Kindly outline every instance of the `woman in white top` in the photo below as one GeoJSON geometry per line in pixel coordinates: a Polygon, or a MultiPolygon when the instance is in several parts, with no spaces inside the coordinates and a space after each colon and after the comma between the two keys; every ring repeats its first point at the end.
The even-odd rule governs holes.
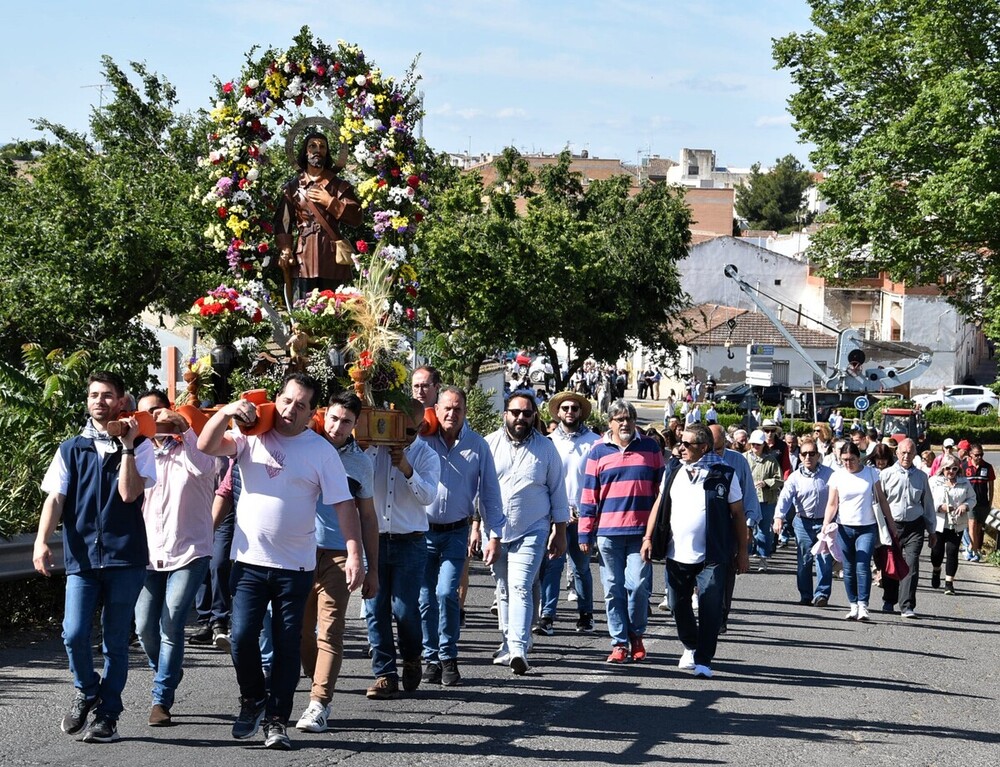
{"type": "Polygon", "coordinates": [[[843,554],[843,580],[850,607],[846,620],[869,621],[868,603],[871,589],[871,561],[873,551],[879,540],[874,505],[879,497],[883,505],[883,513],[891,520],[879,482],[878,470],[863,463],[859,448],[848,441],[843,447],[840,456],[842,467],[836,470],[828,483],[829,497],[824,519],[823,530],[836,520],[839,543],[843,554]]]}
{"type": "Polygon", "coordinates": [[[967,527],[969,513],[976,501],[975,491],[961,470],[961,463],[957,456],[948,453],[940,462],[940,472],[929,480],[937,516],[936,528],[937,538],[931,553],[932,575],[931,584],[934,589],[940,588],[941,565],[945,561],[945,595],[955,595],[954,580],[959,560],[958,553],[963,534],[967,527]]]}

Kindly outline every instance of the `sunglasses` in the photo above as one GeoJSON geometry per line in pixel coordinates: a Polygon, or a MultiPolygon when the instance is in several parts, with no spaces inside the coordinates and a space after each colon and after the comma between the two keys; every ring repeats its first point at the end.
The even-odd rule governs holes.
{"type": "Polygon", "coordinates": [[[578,412],[581,408],[577,405],[563,405],[558,409],[562,412],[578,412]]]}
{"type": "Polygon", "coordinates": [[[800,456],[804,458],[807,457],[813,456],[817,456],[818,455],[818,451],[800,451],[800,456]]]}
{"type": "Polygon", "coordinates": [[[949,467],[944,469],[945,472],[950,472],[948,473],[954,472],[958,472],[960,468],[956,467],[949,467]]]}
{"type": "Polygon", "coordinates": [[[522,409],[508,408],[506,412],[516,419],[522,417],[529,419],[533,418],[535,411],[532,409],[522,409]]]}
{"type": "Polygon", "coordinates": [[[699,442],[695,442],[681,441],[680,446],[686,449],[691,449],[692,447],[696,447],[703,444],[699,442]]]}

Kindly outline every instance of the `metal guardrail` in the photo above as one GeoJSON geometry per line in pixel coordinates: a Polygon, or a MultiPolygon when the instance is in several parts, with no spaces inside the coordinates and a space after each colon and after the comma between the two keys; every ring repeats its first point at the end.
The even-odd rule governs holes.
{"type": "MultiPolygon", "coordinates": [[[[26,578],[36,574],[33,565],[32,558],[35,535],[30,533],[14,536],[9,540],[0,539],[0,581],[16,580],[26,578]]],[[[55,534],[49,541],[54,563],[53,572],[61,574],[64,570],[63,542],[61,534],[55,534]]]]}

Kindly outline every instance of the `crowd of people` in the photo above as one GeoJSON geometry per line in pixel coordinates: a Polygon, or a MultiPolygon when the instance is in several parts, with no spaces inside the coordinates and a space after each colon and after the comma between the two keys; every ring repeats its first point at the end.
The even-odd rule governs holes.
{"type": "Polygon", "coordinates": [[[86,427],[59,447],[42,484],[46,496],[34,552],[35,569],[48,576],[53,568],[49,536],[62,523],[67,579],[63,637],[75,690],[60,727],[90,744],[117,741],[132,622],[154,675],[148,725],[169,726],[183,670],[186,620],[197,602],[199,622],[188,641],[214,644],[231,655],[240,702],[232,737],[247,740],[263,729],[265,747],[288,750],[296,687],[303,672],[311,681],[309,700],[294,726],[304,732],[325,732],[344,652],[344,631],[351,594],[360,589],[372,670],[368,698],[391,701],[424,685],[461,685],[460,649],[470,562],[479,556],[495,579],[498,645],[492,660],[518,677],[530,672],[534,638],[553,634],[566,569],[579,634],[595,631],[592,556],[597,558],[603,590],[610,664],[642,663],[654,589],[653,561],[664,561],[664,610],[672,614],[679,641],[677,666],[699,677],[710,678],[720,635],[726,632],[738,573],[765,572],[776,547],[795,539],[798,553],[796,581],[801,604],[825,607],[831,602],[835,562],[840,560],[851,620],[869,620],[873,553],[880,544],[895,545],[907,573],[882,566],[883,610],[914,618],[920,553],[926,533],[931,548],[932,586],[954,594],[961,538],[968,528],[970,557],[978,552],[995,476],[979,445],[945,443],[943,456],[917,456],[912,442],[876,443],[860,428],[838,441],[824,422],[800,440],[767,418],[753,431],[671,416],[663,428],[639,429],[635,406],[620,396],[610,402],[598,432],[588,427],[594,404],[583,392],[564,390],[541,404],[532,391],[515,390],[506,398],[500,429],[480,436],[466,422],[466,391],[443,383],[438,371],[428,365],[414,370],[405,444],[361,445],[352,436],[363,405],[351,391],[334,394],[317,420],[321,385],[305,374],[290,374],[275,399],[273,426],[262,428],[255,404],[243,399],[224,405],[197,432],[159,390],[143,392],[130,416],[123,382],[113,373],[97,372],[89,380],[86,427]],[[95,609],[100,606],[104,668],[95,672],[90,636],[95,609]],[[139,415],[154,419],[156,436],[140,435],[139,415]]]}

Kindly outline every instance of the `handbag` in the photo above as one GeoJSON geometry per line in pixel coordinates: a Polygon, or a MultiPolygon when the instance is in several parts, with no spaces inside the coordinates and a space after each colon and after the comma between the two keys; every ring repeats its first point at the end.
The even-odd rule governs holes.
{"type": "Polygon", "coordinates": [[[877,547],[873,558],[876,565],[884,576],[898,581],[909,575],[910,569],[904,558],[899,540],[893,536],[891,545],[877,547]]]}

